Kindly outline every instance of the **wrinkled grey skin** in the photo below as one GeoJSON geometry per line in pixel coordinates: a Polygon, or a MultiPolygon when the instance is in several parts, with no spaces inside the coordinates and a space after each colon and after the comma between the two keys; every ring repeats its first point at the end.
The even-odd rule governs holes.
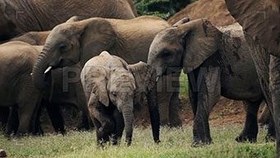
{"type": "MultiPolygon", "coordinates": [[[[69,66],[78,63],[80,63],[82,67],[89,59],[100,54],[100,52],[106,50],[113,54],[121,57],[131,64],[141,61],[147,61],[147,58],[150,44],[157,33],[170,26],[167,22],[157,17],[148,16],[144,16],[129,20],[123,20],[99,18],[92,18],[80,21],[69,23],[64,23],[57,26],[53,29],[47,39],[45,46],[36,63],[33,70],[33,75],[36,86],[43,88],[49,84],[44,81],[45,77],[44,71],[51,65],[53,68],[69,66]]],[[[169,107],[171,117],[169,117],[168,112],[162,115],[167,119],[164,119],[166,124],[169,122],[175,126],[181,125],[177,109],[179,102],[178,93],[179,95],[179,88],[177,87],[176,91],[165,88],[160,89],[159,97],[159,103],[164,103],[163,106],[169,107]]],[[[176,81],[177,83],[179,79],[177,75],[176,81]]],[[[167,84],[164,82],[162,86],[163,87],[167,84]]]]}
{"type": "MultiPolygon", "coordinates": [[[[39,53],[42,49],[42,46],[32,46],[27,43],[22,42],[18,41],[13,41],[15,42],[10,42],[0,45],[1,66],[0,71],[1,76],[0,79],[1,90],[0,93],[1,107],[11,107],[16,106],[18,109],[18,119],[19,121],[17,133],[15,133],[19,135],[29,133],[29,128],[31,124],[32,120],[32,116],[36,109],[37,104],[40,103],[40,92],[37,90],[32,82],[32,78],[31,75],[33,64],[36,60],[39,53]]],[[[7,134],[10,134],[12,127],[7,127],[7,134]]]]}
{"type": "Polygon", "coordinates": [[[94,17],[104,17],[108,18],[129,19],[136,17],[135,8],[130,0],[102,0],[104,1],[96,0],[73,0],[69,1],[61,0],[47,0],[49,1],[41,0],[32,1],[12,0],[0,0],[0,41],[7,40],[19,34],[31,31],[41,31],[48,30],[52,29],[56,25],[64,22],[71,17],[77,15],[81,16],[85,18],[94,17]]]}
{"type": "MultiPolygon", "coordinates": [[[[51,83],[49,89],[44,91],[40,91],[44,94],[43,96],[43,100],[42,104],[46,106],[51,120],[55,130],[57,132],[65,133],[64,122],[61,112],[60,107],[63,105],[70,105],[75,107],[82,112],[82,119],[79,125],[78,124],[78,129],[83,129],[81,128],[89,129],[88,116],[88,111],[86,106],[86,102],[83,91],[82,86],[79,79],[80,69],[79,65],[74,65],[74,66],[61,69],[52,70],[50,79],[51,83]],[[72,75],[71,73],[76,73],[72,75]]],[[[32,45],[44,45],[46,39],[50,32],[48,30],[43,32],[29,32],[21,36],[12,39],[11,41],[22,41],[28,43],[32,45]]],[[[71,19],[66,22],[70,22],[74,19],[71,19]]],[[[39,56],[39,51],[38,54],[39,56]]]]}
{"type": "Polygon", "coordinates": [[[156,68],[158,76],[170,73],[166,70],[169,67],[180,72],[182,68],[188,74],[190,87],[189,93],[193,110],[195,116],[193,125],[194,145],[203,144],[208,144],[212,142],[208,119],[212,108],[218,101],[221,95],[234,100],[243,100],[246,107],[247,116],[243,132],[235,139],[239,142],[248,141],[254,142],[257,138],[258,129],[257,118],[257,112],[260,104],[264,99],[253,62],[249,53],[249,49],[240,26],[235,24],[224,28],[215,28],[209,21],[202,19],[198,19],[171,27],[159,33],[155,38],[151,45],[149,54],[148,63],[156,68]]]}
{"type": "Polygon", "coordinates": [[[266,100],[270,109],[273,113],[274,117],[276,135],[277,139],[276,143],[277,153],[276,157],[280,157],[280,96],[280,55],[280,45],[279,41],[280,27],[280,2],[277,0],[261,0],[257,1],[249,0],[226,0],[226,4],[230,13],[237,21],[242,26],[245,33],[245,37],[249,44],[250,48],[252,51],[252,57],[254,61],[257,71],[262,88],[266,98],[266,100]]]}
{"type": "Polygon", "coordinates": [[[88,103],[88,108],[90,112],[91,119],[96,127],[97,143],[101,145],[108,141],[111,136],[113,139],[113,145],[120,141],[124,129],[125,131],[127,145],[130,145],[132,140],[133,124],[134,116],[133,112],[135,104],[139,104],[138,99],[142,94],[146,95],[148,99],[153,133],[155,142],[159,142],[159,115],[156,100],[156,93],[151,93],[151,91],[156,92],[155,71],[145,63],[141,62],[133,65],[129,65],[122,59],[116,56],[112,56],[108,52],[104,51],[98,56],[94,57],[87,62],[86,63],[81,73],[81,80],[88,103]]]}

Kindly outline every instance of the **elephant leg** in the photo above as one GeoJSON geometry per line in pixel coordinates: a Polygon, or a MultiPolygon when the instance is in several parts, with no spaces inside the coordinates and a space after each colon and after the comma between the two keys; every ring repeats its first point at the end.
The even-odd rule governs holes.
{"type": "Polygon", "coordinates": [[[193,138],[194,140],[193,145],[194,147],[200,145],[208,144],[212,143],[212,139],[210,134],[209,119],[210,112],[215,104],[217,103],[220,97],[221,88],[220,81],[220,69],[216,67],[209,67],[207,68],[202,68],[202,71],[200,71],[200,74],[196,83],[198,92],[197,101],[198,99],[197,107],[196,116],[195,114],[193,129],[193,138]]]}
{"type": "Polygon", "coordinates": [[[267,134],[265,138],[267,142],[271,141],[275,141],[276,139],[275,122],[274,124],[273,116],[270,114],[268,124],[267,130],[267,134]]]}
{"type": "Polygon", "coordinates": [[[63,115],[62,117],[62,113],[59,105],[51,103],[45,100],[45,102],[44,103],[47,110],[47,112],[51,121],[53,127],[56,133],[61,132],[62,135],[66,134],[66,131],[64,125],[65,125],[63,115]]]}
{"type": "Polygon", "coordinates": [[[162,77],[161,77],[157,83],[157,97],[159,108],[160,120],[160,124],[163,126],[169,125],[169,109],[169,105],[170,99],[172,95],[172,93],[167,93],[166,88],[167,90],[166,79],[168,77],[164,76],[162,77]]]}
{"type": "Polygon", "coordinates": [[[270,89],[274,113],[275,130],[276,132],[276,140],[277,152],[278,158],[280,155],[280,58],[271,55],[270,59],[269,72],[270,75],[269,86],[270,89]]]}
{"type": "Polygon", "coordinates": [[[179,79],[180,77],[180,73],[173,73],[169,75],[168,76],[168,82],[167,80],[168,85],[168,89],[167,89],[170,94],[171,92],[170,102],[168,108],[169,106],[169,122],[171,127],[178,127],[182,126],[182,121],[181,121],[179,113],[180,109],[180,102],[179,97],[180,87],[180,83],[179,79]]]}
{"type": "Polygon", "coordinates": [[[32,124],[31,131],[33,135],[42,135],[44,134],[43,130],[41,126],[40,117],[42,112],[42,108],[41,104],[37,104],[35,111],[32,117],[32,121],[33,119],[32,124]]]}
{"type": "Polygon", "coordinates": [[[248,141],[252,143],[257,141],[258,127],[257,116],[260,104],[261,104],[262,100],[259,100],[254,102],[248,101],[243,101],[244,106],[245,104],[246,112],[246,119],[245,124],[243,130],[239,136],[235,139],[238,142],[243,142],[248,141]]]}
{"type": "Polygon", "coordinates": [[[169,107],[169,118],[170,126],[173,127],[180,127],[182,126],[182,122],[179,115],[180,107],[179,92],[174,92],[172,96],[171,95],[171,99],[169,107]]]}
{"type": "Polygon", "coordinates": [[[15,106],[9,107],[7,113],[8,111],[8,117],[6,129],[5,134],[8,138],[11,134],[15,133],[14,134],[18,133],[17,132],[19,124],[19,120],[18,115],[17,105],[13,105],[15,106]]]}
{"type": "Polygon", "coordinates": [[[98,146],[102,146],[107,142],[110,140],[110,135],[114,133],[114,130],[115,128],[113,120],[108,116],[106,114],[106,109],[102,109],[104,108],[102,107],[95,108],[97,107],[89,104],[88,106],[89,108],[90,116],[96,128],[97,142],[98,146]]]}
{"type": "Polygon", "coordinates": [[[96,118],[92,117],[91,118],[91,119],[96,129],[96,134],[97,146],[101,146],[101,141],[102,143],[103,138],[100,131],[97,129],[101,128],[101,124],[96,118]]]}
{"type": "Polygon", "coordinates": [[[5,130],[8,120],[9,114],[9,107],[0,107],[0,115],[1,127],[2,131],[6,131],[5,130]]]}
{"type": "Polygon", "coordinates": [[[27,134],[28,133],[31,126],[32,119],[31,119],[33,114],[36,107],[36,100],[32,100],[31,98],[31,100],[23,102],[24,103],[19,103],[18,114],[19,121],[19,125],[17,133],[17,135],[27,134]]]}
{"type": "Polygon", "coordinates": [[[167,125],[173,127],[177,127],[182,125],[182,123],[179,116],[180,101],[179,100],[179,92],[180,88],[179,83],[179,79],[180,73],[177,73],[173,74],[165,75],[158,81],[157,85],[158,97],[157,95],[158,101],[161,125],[167,125]]]}
{"type": "Polygon", "coordinates": [[[78,126],[78,130],[83,130],[81,129],[90,130],[90,122],[89,124],[88,114],[86,112],[82,111],[81,121],[78,126]]]}
{"type": "Polygon", "coordinates": [[[160,124],[163,126],[168,126],[169,124],[169,119],[170,121],[169,116],[170,116],[169,113],[169,103],[170,97],[168,97],[164,98],[166,97],[162,97],[166,95],[158,94],[159,98],[158,102],[159,106],[160,120],[160,124]]]}
{"type": "Polygon", "coordinates": [[[99,117],[98,119],[101,124],[101,127],[99,129],[95,129],[98,130],[100,134],[102,139],[101,144],[103,144],[109,141],[110,139],[110,137],[113,133],[115,128],[114,125],[113,120],[109,119],[111,118],[103,117],[99,117]]]}
{"type": "Polygon", "coordinates": [[[124,127],[125,126],[124,123],[123,115],[116,109],[115,108],[113,115],[113,116],[115,123],[115,127],[112,138],[113,140],[112,139],[113,145],[114,145],[118,144],[120,141],[123,133],[124,127]]]}
{"type": "Polygon", "coordinates": [[[81,130],[81,129],[90,130],[90,123],[89,112],[87,107],[87,103],[84,91],[83,90],[81,83],[80,82],[75,84],[75,89],[77,97],[78,103],[78,107],[82,113],[81,120],[81,121],[78,126],[78,129],[81,130]]]}

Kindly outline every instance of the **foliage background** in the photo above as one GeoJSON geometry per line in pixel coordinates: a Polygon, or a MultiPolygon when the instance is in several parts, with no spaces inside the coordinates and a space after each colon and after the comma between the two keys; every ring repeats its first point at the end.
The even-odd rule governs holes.
{"type": "Polygon", "coordinates": [[[135,5],[139,15],[154,15],[159,16],[165,19],[167,19],[171,16],[175,14],[177,12],[182,9],[187,5],[196,0],[134,0],[135,5]]]}

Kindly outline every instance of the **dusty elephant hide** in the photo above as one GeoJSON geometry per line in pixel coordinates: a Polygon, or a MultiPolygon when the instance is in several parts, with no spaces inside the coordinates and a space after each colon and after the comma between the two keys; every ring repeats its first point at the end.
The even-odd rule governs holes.
{"type": "Polygon", "coordinates": [[[202,18],[206,18],[212,23],[217,26],[224,26],[232,24],[235,22],[234,18],[232,17],[228,11],[224,0],[199,0],[189,5],[179,12],[174,15],[170,18],[169,17],[168,21],[171,25],[175,23],[183,18],[188,17],[192,20],[202,18]]]}

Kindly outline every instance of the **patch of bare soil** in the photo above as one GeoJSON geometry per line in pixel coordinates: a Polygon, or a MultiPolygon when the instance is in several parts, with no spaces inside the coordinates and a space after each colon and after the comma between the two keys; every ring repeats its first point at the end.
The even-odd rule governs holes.
{"type": "MultiPolygon", "coordinates": [[[[231,124],[244,124],[245,120],[245,116],[246,114],[242,101],[238,101],[232,100],[222,97],[221,97],[219,102],[215,105],[211,112],[210,117],[210,122],[211,126],[217,126],[231,124]]],[[[189,99],[184,97],[184,98],[179,99],[181,100],[180,106],[181,108],[180,113],[180,117],[184,125],[192,125],[193,123],[193,114],[189,100],[189,99]]],[[[136,123],[137,125],[146,127],[149,126],[149,121],[150,123],[149,116],[147,106],[145,106],[140,110],[142,111],[136,111],[135,115],[136,119],[136,123]]],[[[262,111],[262,106],[259,111],[259,116],[262,111]]]]}
{"type": "MultiPolygon", "coordinates": [[[[221,97],[220,101],[214,106],[210,115],[210,124],[215,126],[216,125],[233,124],[237,124],[235,123],[241,124],[244,122],[245,116],[245,110],[241,101],[237,101],[226,99],[228,98],[221,97]]],[[[181,98],[182,109],[180,115],[181,118],[185,124],[190,124],[190,126],[193,122],[193,114],[191,108],[191,106],[188,100],[183,98],[182,100],[181,98]]]]}
{"type": "MultiPolygon", "coordinates": [[[[217,126],[231,124],[244,124],[246,115],[245,109],[243,105],[242,101],[231,100],[223,97],[221,97],[219,102],[215,105],[211,112],[210,117],[210,122],[211,126],[217,126]]],[[[188,100],[183,98],[181,99],[182,109],[180,115],[181,118],[185,124],[190,124],[190,126],[193,122],[193,115],[191,110],[191,106],[188,100]]],[[[260,115],[264,109],[263,106],[266,104],[262,104],[259,111],[258,116],[260,116],[260,115]]]]}
{"type": "Polygon", "coordinates": [[[233,17],[232,17],[227,9],[226,5],[224,0],[199,0],[195,2],[187,6],[187,7],[180,11],[170,18],[168,20],[169,23],[173,24],[185,17],[189,17],[192,20],[202,18],[206,18],[210,21],[215,25],[218,26],[222,26],[229,25],[235,23],[235,21],[233,17]]]}

